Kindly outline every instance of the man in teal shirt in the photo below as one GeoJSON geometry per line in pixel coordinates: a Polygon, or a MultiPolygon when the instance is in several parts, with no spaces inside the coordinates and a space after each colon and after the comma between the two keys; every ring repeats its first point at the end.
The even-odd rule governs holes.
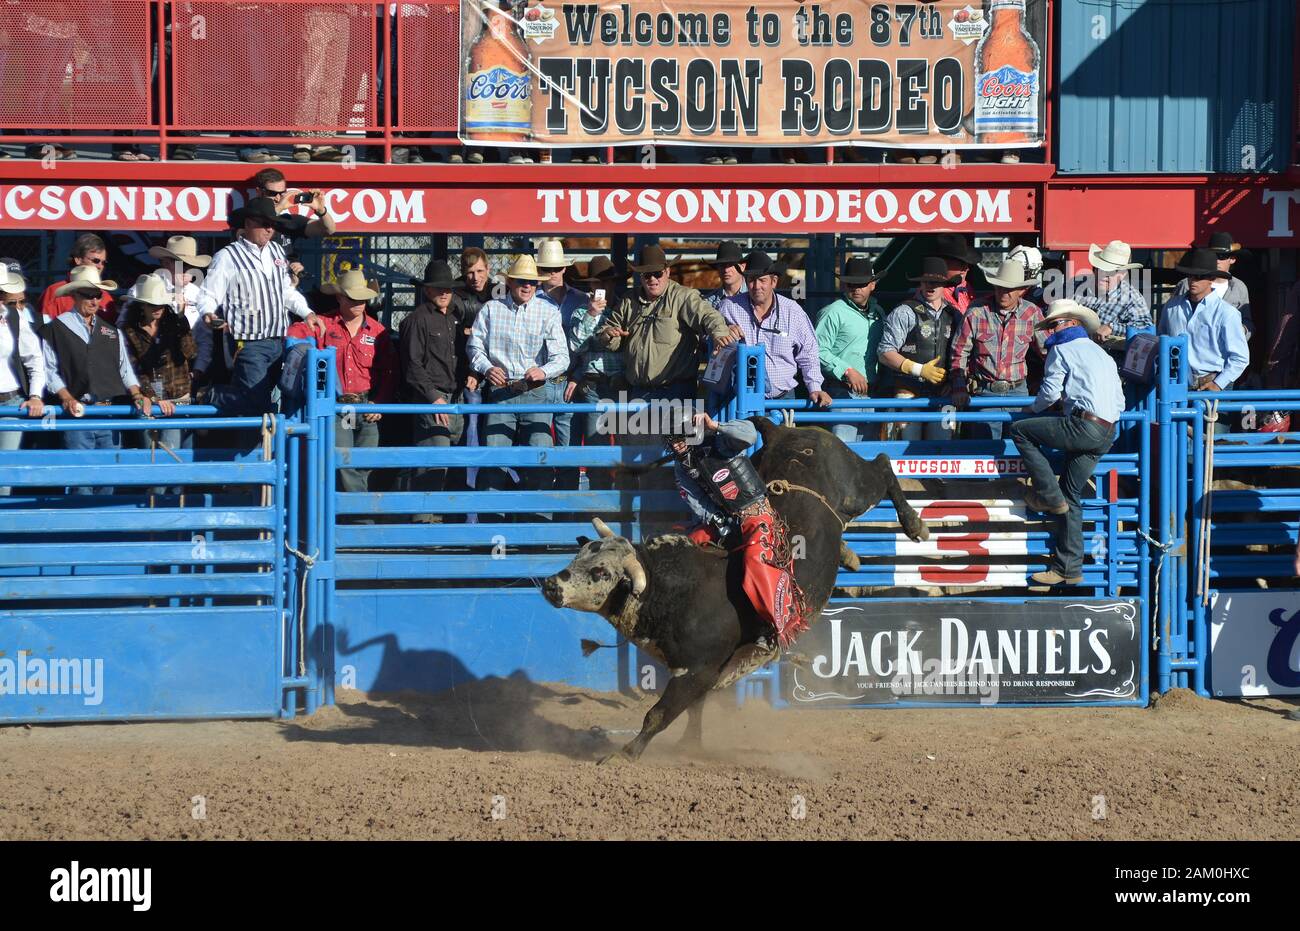
{"type": "MultiPolygon", "coordinates": [[[[877,377],[877,349],[883,331],[884,311],[872,297],[879,276],[874,273],[870,260],[863,257],[848,258],[840,280],[844,296],[822,310],[815,328],[821,367],[825,376],[824,390],[834,398],[865,398],[877,377]]],[[[847,444],[862,440],[865,424],[839,423],[832,426],[833,433],[847,444]]]]}

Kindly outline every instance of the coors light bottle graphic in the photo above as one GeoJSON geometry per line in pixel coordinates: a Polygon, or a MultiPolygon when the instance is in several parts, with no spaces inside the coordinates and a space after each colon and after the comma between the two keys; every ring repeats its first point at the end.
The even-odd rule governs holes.
{"type": "Polygon", "coordinates": [[[1039,78],[1040,50],[1025,26],[1026,0],[989,0],[990,27],[975,48],[975,69],[974,128],[977,143],[1007,144],[1037,141],[1039,130],[1039,104],[1041,89],[1039,78]]]}
{"type": "Polygon", "coordinates": [[[485,24],[469,50],[462,93],[462,116],[463,136],[480,141],[525,142],[531,137],[530,54],[511,15],[511,0],[500,0],[500,7],[481,0],[469,0],[478,6],[485,24]]]}

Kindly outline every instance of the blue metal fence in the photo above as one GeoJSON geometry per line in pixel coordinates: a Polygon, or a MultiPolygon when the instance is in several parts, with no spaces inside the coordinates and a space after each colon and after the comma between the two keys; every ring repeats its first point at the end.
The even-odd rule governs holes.
{"type": "MultiPolygon", "coordinates": [[[[367,690],[438,690],[487,676],[522,676],[607,690],[637,686],[652,661],[620,642],[602,618],[549,607],[532,582],[566,565],[595,514],[635,541],[653,513],[664,522],[686,515],[662,468],[606,489],[554,487],[554,469],[583,469],[592,477],[617,466],[643,464],[661,453],[648,446],[335,448],[339,416],[439,413],[479,416],[501,408],[490,405],[338,405],[332,351],[310,351],[307,399],[301,412],[262,419],[221,419],[197,406],[166,424],[209,433],[199,450],[28,451],[0,454],[0,484],[14,491],[0,500],[0,691],[0,721],[293,715],[333,702],[335,684],[367,690]],[[340,468],[398,473],[415,468],[499,467],[534,476],[532,491],[335,491],[340,468]],[[94,700],[68,687],[75,667],[86,681],[102,659],[111,684],[94,700]],[[66,495],[61,488],[89,483],[117,488],[112,497],[66,495]],[[583,637],[617,646],[584,658],[577,645],[583,637]],[[5,688],[6,658],[25,686],[5,688]],[[159,485],[180,487],[185,496],[140,493],[159,485]]],[[[1269,409],[1300,409],[1300,393],[1187,393],[1183,341],[1162,337],[1156,384],[1132,387],[1117,443],[1096,467],[1096,494],[1085,502],[1085,593],[1135,599],[1145,617],[1139,694],[1118,704],[1146,703],[1149,691],[1188,685],[1206,693],[1208,658],[1207,586],[1284,573],[1283,557],[1250,553],[1246,546],[1295,544],[1300,488],[1212,492],[1205,484],[1204,456],[1213,455],[1216,470],[1300,464],[1300,446],[1261,445],[1253,434],[1226,435],[1206,447],[1203,426],[1207,404],[1225,413],[1266,401],[1269,409]],[[1243,512],[1274,521],[1245,529],[1230,522],[1243,512]],[[1154,652],[1158,668],[1151,684],[1147,660],[1154,652]]],[[[1028,575],[1043,567],[1051,538],[1004,488],[960,500],[919,491],[908,495],[935,527],[931,540],[917,545],[896,531],[892,505],[883,501],[845,534],[862,567],[837,576],[841,587],[986,590],[997,600],[1021,601],[1028,575]]],[[[900,418],[1007,423],[1030,398],[976,399],[967,411],[943,410],[924,400],[836,401],[830,411],[813,410],[803,401],[765,401],[761,348],[740,347],[731,416],[791,416],[797,424],[882,423],[900,418]]],[[[946,477],[981,482],[1016,476],[1017,452],[1009,440],[944,443],[867,441],[853,447],[866,457],[887,451],[901,476],[946,477]],[[908,471],[915,463],[942,463],[951,472],[908,471]]],[[[83,420],[0,418],[0,429],[52,435],[95,427],[100,418],[135,436],[160,425],[112,408],[95,408],[83,420]]],[[[570,414],[633,414],[644,404],[630,406],[547,404],[511,410],[570,414]]],[[[775,695],[779,672],[768,670],[745,687],[775,695]]]]}

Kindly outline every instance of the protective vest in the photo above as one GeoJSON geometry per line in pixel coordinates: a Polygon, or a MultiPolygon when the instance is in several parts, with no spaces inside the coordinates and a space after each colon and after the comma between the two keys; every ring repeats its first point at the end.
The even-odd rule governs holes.
{"type": "Polygon", "coordinates": [[[698,448],[689,448],[682,458],[683,468],[717,506],[732,515],[766,497],[766,486],[747,455],[743,453],[728,459],[698,448]]]}
{"type": "MultiPolygon", "coordinates": [[[[915,313],[916,322],[898,351],[905,359],[923,364],[938,357],[940,367],[949,368],[949,348],[960,321],[959,312],[947,303],[938,312],[922,301],[910,300],[903,303],[915,313]]],[[[919,378],[898,372],[895,380],[898,385],[911,389],[916,388],[931,389],[933,386],[919,378]]]]}

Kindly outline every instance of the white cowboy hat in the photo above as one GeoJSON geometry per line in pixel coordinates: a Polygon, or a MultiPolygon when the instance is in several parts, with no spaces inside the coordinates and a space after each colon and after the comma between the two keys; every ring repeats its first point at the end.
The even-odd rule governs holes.
{"type": "Polygon", "coordinates": [[[0,266],[0,293],[13,294],[25,294],[27,287],[26,281],[20,274],[5,266],[0,266]]]}
{"type": "Polygon", "coordinates": [[[537,265],[532,256],[524,255],[518,255],[505,274],[507,278],[517,280],[537,283],[546,280],[547,276],[539,274],[537,265]]]}
{"type": "Polygon", "coordinates": [[[117,282],[110,280],[102,280],[98,269],[93,266],[77,266],[71,269],[68,282],[55,291],[55,297],[65,296],[73,291],[95,289],[108,292],[117,290],[119,286],[117,282]]]}
{"type": "Polygon", "coordinates": [[[1101,322],[1095,312],[1071,299],[1061,299],[1052,302],[1049,306],[1047,315],[1036,325],[1035,329],[1043,329],[1054,324],[1063,318],[1068,318],[1076,320],[1081,323],[1090,334],[1094,333],[1101,327],[1101,322]]]}
{"type": "Polygon", "coordinates": [[[1141,268],[1141,263],[1131,263],[1131,247],[1125,242],[1118,240],[1113,240],[1103,247],[1091,243],[1089,250],[1090,264],[1097,269],[1109,272],[1141,268]]]}
{"type": "Polygon", "coordinates": [[[153,274],[145,274],[140,276],[128,292],[127,297],[131,302],[157,306],[169,306],[171,302],[171,294],[166,284],[161,277],[153,274]]]}
{"type": "Polygon", "coordinates": [[[320,289],[323,294],[330,295],[337,295],[344,294],[349,298],[355,301],[369,301],[378,296],[378,291],[372,289],[361,269],[348,269],[338,278],[337,283],[326,283],[320,289]]]}
{"type": "Polygon", "coordinates": [[[541,241],[535,261],[538,268],[554,269],[561,268],[568,268],[572,262],[565,255],[562,242],[557,239],[546,239],[541,241]]]}
{"type": "Polygon", "coordinates": [[[986,276],[988,282],[996,286],[1011,289],[1027,287],[1038,283],[1039,277],[1030,275],[1024,262],[1017,258],[1007,258],[1002,261],[996,274],[986,276]]]}
{"type": "Polygon", "coordinates": [[[165,246],[154,246],[149,249],[149,255],[156,258],[175,261],[180,261],[189,266],[200,268],[207,268],[212,260],[211,256],[199,255],[196,240],[192,237],[180,235],[168,237],[165,246]]]}

